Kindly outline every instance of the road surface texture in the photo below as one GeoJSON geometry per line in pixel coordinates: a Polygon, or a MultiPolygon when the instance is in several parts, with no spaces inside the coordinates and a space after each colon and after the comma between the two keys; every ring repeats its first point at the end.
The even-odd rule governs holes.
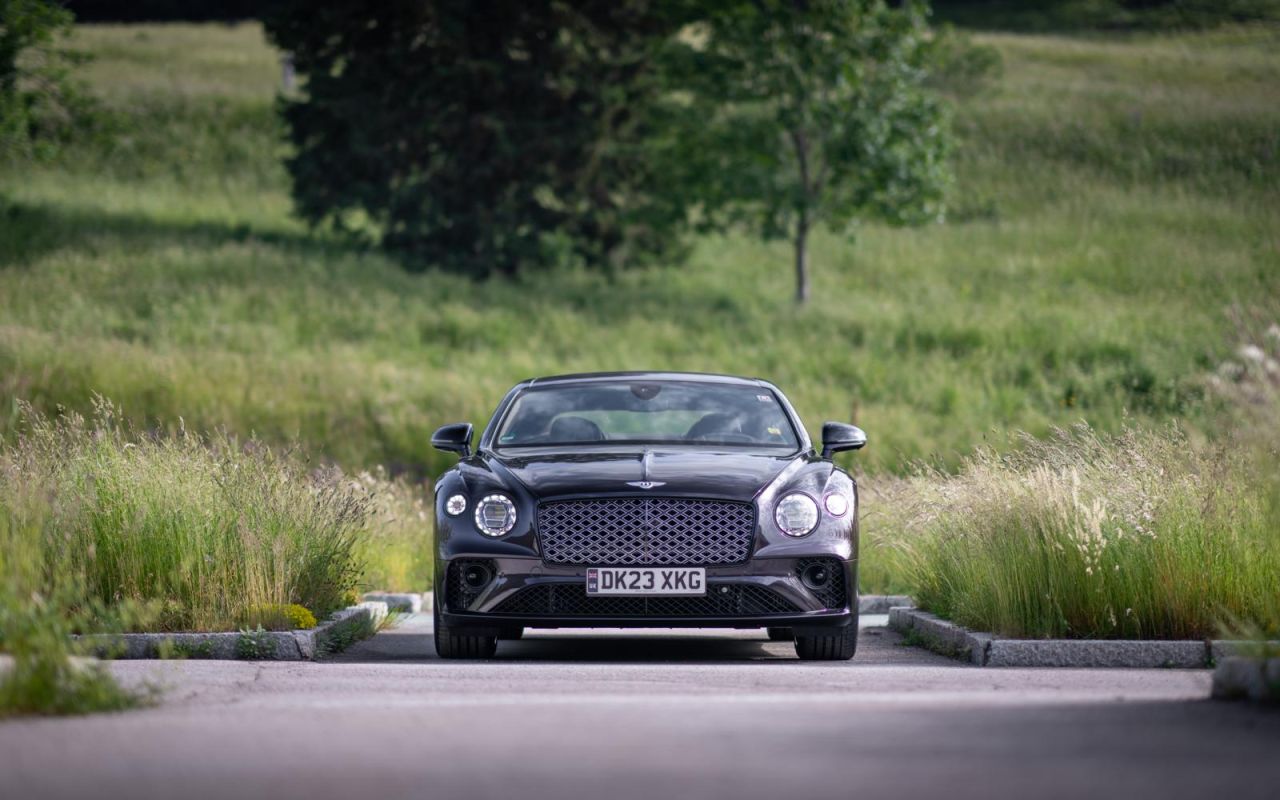
{"type": "Polygon", "coordinates": [[[800,663],[789,644],[766,642],[762,632],[609,632],[599,639],[582,632],[542,632],[499,646],[499,659],[487,663],[438,661],[430,642],[430,617],[418,614],[326,663],[120,662],[111,667],[126,681],[164,685],[164,702],[148,710],[75,719],[34,719],[0,723],[0,795],[4,800],[47,797],[140,798],[289,798],[364,800],[395,798],[786,798],[946,797],[950,798],[1275,798],[1280,795],[1280,713],[1207,701],[1208,671],[978,669],[907,646],[883,627],[864,627],[857,657],[850,663],[800,663]]]}

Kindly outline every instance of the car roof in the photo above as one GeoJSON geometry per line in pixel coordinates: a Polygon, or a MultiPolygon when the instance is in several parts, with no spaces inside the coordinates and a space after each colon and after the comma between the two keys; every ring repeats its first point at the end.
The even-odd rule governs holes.
{"type": "Polygon", "coordinates": [[[581,373],[532,378],[522,382],[526,386],[614,380],[618,379],[637,380],[701,382],[706,383],[723,383],[752,386],[772,385],[762,379],[712,373],[655,371],[619,371],[607,372],[581,373]]]}

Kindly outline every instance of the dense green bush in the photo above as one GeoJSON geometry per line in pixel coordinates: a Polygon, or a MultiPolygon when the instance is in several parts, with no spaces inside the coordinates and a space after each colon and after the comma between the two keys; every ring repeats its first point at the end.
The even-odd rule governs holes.
{"type": "Polygon", "coordinates": [[[82,57],[64,47],[64,40],[70,32],[72,17],[61,5],[50,0],[0,0],[0,158],[11,159],[50,149],[51,144],[64,137],[86,111],[87,101],[77,90],[69,75],[70,67],[82,57]]]}
{"type": "Polygon", "coordinates": [[[412,269],[441,268],[479,275],[578,260],[603,266],[633,263],[671,252],[685,223],[687,198],[668,187],[673,116],[683,112],[670,99],[654,61],[684,22],[680,4],[649,0],[620,2],[370,3],[354,0],[317,4],[300,0],[277,0],[264,6],[265,29],[275,44],[291,54],[302,81],[302,95],[283,99],[284,118],[295,152],[288,161],[296,207],[305,220],[374,233],[412,269]]]}

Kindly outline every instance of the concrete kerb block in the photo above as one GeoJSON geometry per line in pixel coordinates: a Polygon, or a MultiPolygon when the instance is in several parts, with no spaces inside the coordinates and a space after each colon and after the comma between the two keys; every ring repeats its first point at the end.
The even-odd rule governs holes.
{"type": "Polygon", "coordinates": [[[401,613],[420,613],[423,608],[423,595],[418,593],[403,593],[369,592],[364,594],[362,599],[367,602],[385,602],[390,611],[401,613]]]}
{"type": "Polygon", "coordinates": [[[968,632],[966,642],[970,657],[970,662],[977,666],[987,666],[989,662],[991,646],[995,639],[990,633],[968,632]]]}
{"type": "Polygon", "coordinates": [[[859,599],[859,610],[861,614],[884,614],[889,612],[892,607],[914,607],[914,602],[909,596],[901,595],[861,595],[859,599]]]}
{"type": "Polygon", "coordinates": [[[355,641],[372,634],[387,617],[389,612],[387,603],[379,601],[367,601],[336,612],[324,623],[312,631],[311,658],[315,659],[344,649],[355,641]]]}
{"type": "Polygon", "coordinates": [[[1243,656],[1255,658],[1263,658],[1272,657],[1280,653],[1280,641],[1272,641],[1264,642],[1248,640],[1214,640],[1209,643],[1211,657],[1213,664],[1217,664],[1229,657],[1236,656],[1243,656]]]}
{"type": "Polygon", "coordinates": [[[912,612],[915,610],[909,606],[891,607],[888,612],[888,627],[900,633],[904,634],[913,629],[915,618],[912,612]]]}
{"type": "Polygon", "coordinates": [[[254,631],[199,633],[139,633],[95,635],[73,638],[87,640],[94,651],[104,657],[123,659],[153,659],[167,657],[220,660],[274,660],[287,661],[310,660],[340,649],[374,631],[388,615],[387,604],[383,602],[366,602],[336,612],[315,628],[290,631],[254,631]]]}
{"type": "Polygon", "coordinates": [[[916,611],[914,629],[927,641],[932,643],[931,649],[946,655],[980,665],[985,665],[987,660],[992,638],[989,634],[979,634],[931,614],[916,611]]]}
{"type": "Polygon", "coordinates": [[[987,665],[1006,667],[1147,668],[1203,668],[1207,666],[1207,650],[1204,642],[1193,640],[1164,641],[1128,640],[1028,640],[994,639],[989,648],[987,665]]]}
{"type": "Polygon", "coordinates": [[[1004,667],[1202,668],[1208,665],[1211,645],[1203,641],[1089,640],[1031,640],[999,638],[989,633],[971,631],[927,612],[905,608],[890,609],[889,626],[902,634],[913,633],[931,650],[981,666],[1004,667]]]}

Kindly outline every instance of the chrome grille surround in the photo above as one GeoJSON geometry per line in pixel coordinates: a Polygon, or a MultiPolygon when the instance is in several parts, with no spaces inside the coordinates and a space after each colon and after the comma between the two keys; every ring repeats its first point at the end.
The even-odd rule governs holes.
{"type": "Polygon", "coordinates": [[[603,566],[660,565],[664,566],[737,564],[748,561],[754,536],[755,510],[751,503],[715,500],[655,497],[651,498],[616,498],[552,501],[539,504],[537,527],[544,562],[555,564],[603,566]]]}

